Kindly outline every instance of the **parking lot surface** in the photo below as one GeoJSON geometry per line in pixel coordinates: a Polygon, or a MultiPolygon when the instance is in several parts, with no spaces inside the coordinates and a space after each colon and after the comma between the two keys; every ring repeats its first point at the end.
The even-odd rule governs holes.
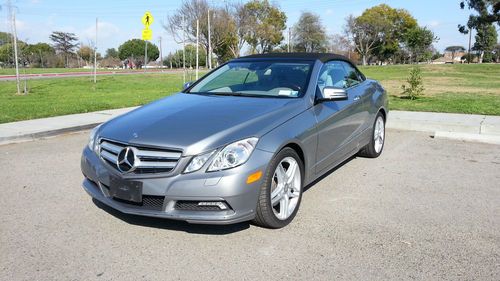
{"type": "Polygon", "coordinates": [[[181,222],[125,215],[93,202],[80,186],[82,179],[79,164],[81,150],[86,143],[88,131],[25,143],[0,146],[0,280],[173,280],[187,279],[220,280],[293,279],[310,280],[319,279],[378,280],[401,279],[442,280],[500,280],[500,146],[433,139],[422,133],[388,131],[385,152],[377,159],[353,158],[307,189],[298,215],[288,227],[278,230],[265,229],[246,223],[229,226],[192,225],[181,222]]]}

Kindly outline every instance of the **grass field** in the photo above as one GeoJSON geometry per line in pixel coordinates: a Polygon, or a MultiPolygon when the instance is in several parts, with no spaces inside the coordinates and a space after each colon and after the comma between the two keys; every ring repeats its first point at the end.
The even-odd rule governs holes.
{"type": "MultiPolygon", "coordinates": [[[[26,73],[27,74],[31,74],[52,73],[58,73],[81,72],[92,72],[93,70],[94,69],[74,68],[20,68],[19,72],[22,75],[26,73]]],[[[0,75],[15,75],[15,69],[11,68],[0,68],[0,75]]],[[[112,71],[132,71],[129,69],[112,69],[112,71]]],[[[98,71],[109,71],[109,69],[98,69],[98,71]]],[[[132,70],[135,71],[144,71],[142,70],[132,70]]]]}
{"type": "MultiPolygon", "coordinates": [[[[29,95],[24,96],[15,96],[15,82],[0,82],[0,123],[22,120],[124,107],[144,104],[178,91],[182,84],[182,74],[159,74],[154,74],[103,76],[98,77],[97,85],[91,83],[90,77],[66,78],[35,80],[28,80],[29,95]]],[[[421,65],[426,95],[414,101],[400,98],[401,86],[408,74],[409,66],[378,66],[362,67],[361,69],[368,77],[379,80],[388,91],[390,98],[390,109],[397,110],[448,112],[500,115],[500,65],[485,64],[481,65],[421,65]]]]}
{"type": "Polygon", "coordinates": [[[390,108],[398,110],[444,112],[495,115],[500,115],[500,64],[474,64],[468,65],[465,64],[461,65],[421,65],[422,75],[425,89],[424,96],[416,100],[410,100],[401,98],[401,87],[409,73],[410,66],[406,65],[386,66],[375,66],[361,67],[360,69],[366,76],[380,81],[388,92],[390,99],[390,108]]]}

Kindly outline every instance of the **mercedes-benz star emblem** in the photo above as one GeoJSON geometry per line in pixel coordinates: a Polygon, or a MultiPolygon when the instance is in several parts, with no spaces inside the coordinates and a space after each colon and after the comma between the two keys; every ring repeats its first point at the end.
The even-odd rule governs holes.
{"type": "Polygon", "coordinates": [[[119,153],[117,159],[117,163],[116,163],[118,168],[121,172],[126,173],[131,172],[136,169],[137,160],[136,157],[135,149],[131,147],[124,147],[119,153]]]}

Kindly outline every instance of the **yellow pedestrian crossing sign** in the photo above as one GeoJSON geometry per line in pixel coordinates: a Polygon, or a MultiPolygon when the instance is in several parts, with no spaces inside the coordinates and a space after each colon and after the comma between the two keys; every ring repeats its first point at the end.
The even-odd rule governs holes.
{"type": "Polygon", "coordinates": [[[147,28],[149,28],[149,26],[153,23],[154,19],[152,15],[148,10],[144,15],[143,14],[142,21],[143,25],[147,28]]]}
{"type": "Polygon", "coordinates": [[[152,30],[147,27],[142,30],[142,40],[148,41],[152,39],[152,30]]]}

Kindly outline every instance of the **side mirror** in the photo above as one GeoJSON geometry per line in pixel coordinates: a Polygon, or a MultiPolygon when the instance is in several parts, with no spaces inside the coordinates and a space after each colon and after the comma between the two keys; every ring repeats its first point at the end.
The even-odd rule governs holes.
{"type": "Polygon", "coordinates": [[[184,90],[190,87],[193,83],[193,81],[190,81],[183,84],[183,90],[184,90]]]}
{"type": "Polygon", "coordinates": [[[323,88],[322,95],[324,96],[318,101],[334,101],[347,100],[348,96],[346,90],[342,88],[338,88],[329,86],[327,86],[323,88]]]}

